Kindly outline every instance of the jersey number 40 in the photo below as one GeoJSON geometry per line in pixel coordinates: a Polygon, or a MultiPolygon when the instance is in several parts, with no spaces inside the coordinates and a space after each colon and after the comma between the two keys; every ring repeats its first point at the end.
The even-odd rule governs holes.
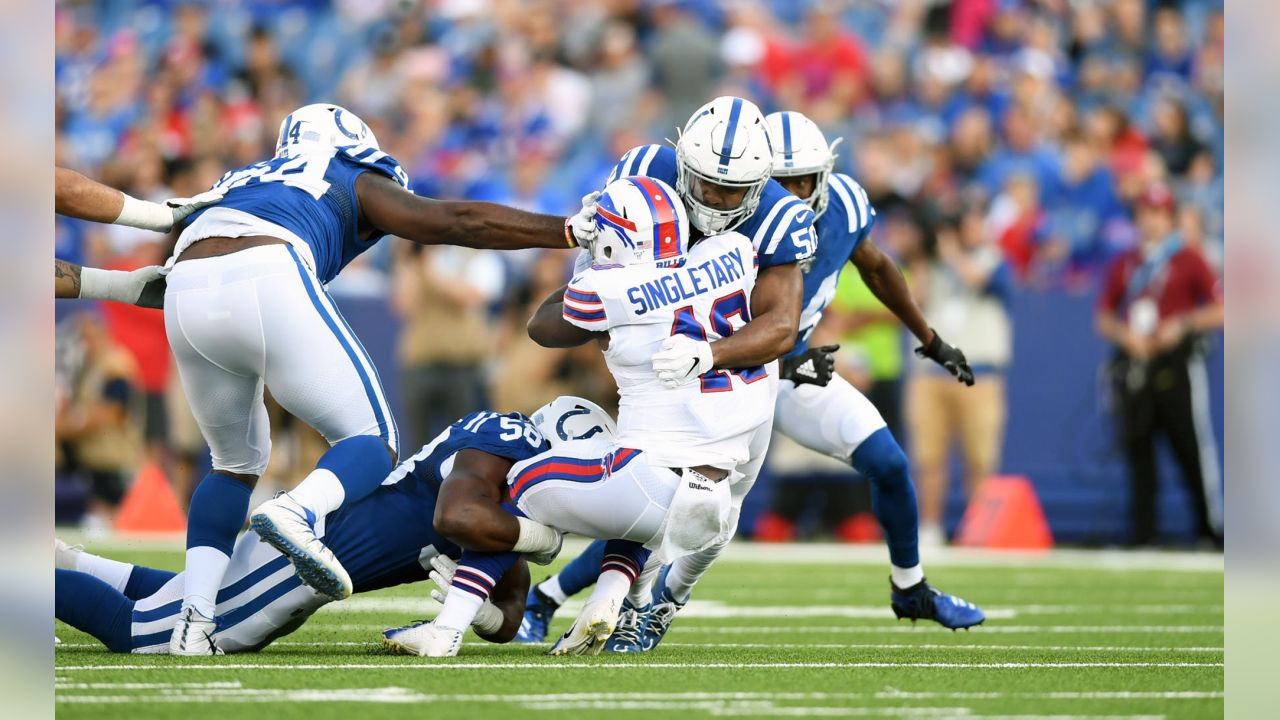
{"type": "MultiPolygon", "coordinates": [[[[737,315],[744,324],[750,321],[749,304],[744,291],[740,290],[716,300],[712,305],[709,323],[716,336],[722,339],[733,334],[735,329],[729,319],[737,315]]],[[[761,365],[749,368],[728,370],[712,370],[700,376],[701,392],[725,392],[733,389],[730,375],[737,375],[743,382],[751,383],[766,377],[766,371],[761,365]]],[[[709,340],[705,324],[699,321],[692,306],[686,306],[676,311],[671,333],[684,335],[699,341],[709,340]]]]}

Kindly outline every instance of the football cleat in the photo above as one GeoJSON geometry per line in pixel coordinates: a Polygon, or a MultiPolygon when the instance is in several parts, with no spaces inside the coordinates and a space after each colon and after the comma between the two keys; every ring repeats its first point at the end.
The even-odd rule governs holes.
{"type": "Polygon", "coordinates": [[[289,558],[300,581],[334,601],[346,599],[352,594],[353,584],[348,573],[329,548],[320,541],[314,530],[315,514],[295,501],[285,492],[257,507],[250,519],[250,527],[258,534],[261,541],[268,543],[289,558]]]}
{"type": "Polygon", "coordinates": [[[191,656],[224,655],[224,652],[214,643],[212,635],[217,631],[216,622],[200,613],[195,608],[187,607],[183,612],[173,630],[170,640],[169,651],[170,655],[191,656]]]}
{"type": "Polygon", "coordinates": [[[583,607],[579,615],[571,627],[556,643],[549,652],[550,655],[598,655],[614,631],[618,621],[620,604],[611,600],[589,600],[583,607]]]}
{"type": "Polygon", "coordinates": [[[615,630],[608,640],[604,648],[606,652],[633,653],[643,652],[640,643],[640,633],[646,618],[652,606],[647,604],[644,608],[637,608],[632,605],[629,600],[624,600],[615,630]]]}
{"type": "Polygon", "coordinates": [[[526,601],[526,608],[521,624],[514,641],[524,643],[539,643],[545,640],[550,622],[559,605],[534,585],[529,591],[526,601]]]}
{"type": "Polygon", "coordinates": [[[646,652],[655,648],[661,641],[669,629],[677,612],[687,605],[688,599],[684,602],[676,601],[665,585],[665,572],[663,577],[659,578],[658,585],[660,589],[655,596],[651,609],[647,615],[640,632],[640,649],[646,652]]]}
{"type": "Polygon", "coordinates": [[[382,633],[382,645],[393,653],[400,654],[415,655],[421,657],[452,657],[457,655],[462,643],[463,631],[437,625],[424,619],[411,625],[388,629],[382,633]]]}
{"type": "Polygon", "coordinates": [[[891,606],[898,619],[908,618],[914,622],[920,619],[934,620],[945,627],[954,630],[975,626],[984,622],[986,616],[977,606],[961,598],[949,595],[929,585],[924,579],[910,588],[903,590],[891,585],[891,606]]]}

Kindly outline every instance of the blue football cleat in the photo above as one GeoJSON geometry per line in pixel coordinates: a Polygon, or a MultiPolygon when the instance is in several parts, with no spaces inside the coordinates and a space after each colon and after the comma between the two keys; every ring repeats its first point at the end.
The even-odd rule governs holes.
{"type": "Polygon", "coordinates": [[[550,622],[559,605],[534,585],[529,591],[526,601],[526,609],[519,629],[514,640],[523,643],[540,643],[545,640],[550,622]]]}
{"type": "Polygon", "coordinates": [[[640,634],[652,605],[647,605],[643,608],[635,608],[628,600],[624,600],[617,624],[604,649],[607,652],[632,653],[643,652],[640,643],[640,634]]]}
{"type": "Polygon", "coordinates": [[[933,620],[945,627],[954,630],[975,626],[984,622],[986,616],[977,606],[961,598],[949,595],[929,585],[924,579],[915,585],[904,590],[892,585],[891,606],[898,619],[908,618],[914,622],[919,619],[933,620]]]}
{"type": "Polygon", "coordinates": [[[677,602],[665,586],[665,573],[663,578],[659,578],[658,590],[650,610],[640,630],[640,649],[646,652],[655,648],[661,641],[670,627],[677,612],[687,604],[687,600],[683,602],[677,602]]]}

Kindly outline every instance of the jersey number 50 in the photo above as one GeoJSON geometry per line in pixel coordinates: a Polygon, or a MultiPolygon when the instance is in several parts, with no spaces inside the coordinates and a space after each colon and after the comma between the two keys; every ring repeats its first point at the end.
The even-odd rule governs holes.
{"type": "MultiPolygon", "coordinates": [[[[719,339],[733,335],[735,329],[729,319],[736,315],[745,323],[750,321],[749,305],[744,291],[740,290],[716,300],[712,305],[709,321],[712,330],[719,339]]],[[[743,382],[751,383],[766,377],[766,371],[761,365],[749,368],[728,370],[710,370],[700,377],[702,393],[732,391],[731,375],[737,375],[743,382]]],[[[692,306],[686,306],[676,311],[671,333],[684,335],[699,341],[709,340],[705,325],[697,319],[692,306]]]]}

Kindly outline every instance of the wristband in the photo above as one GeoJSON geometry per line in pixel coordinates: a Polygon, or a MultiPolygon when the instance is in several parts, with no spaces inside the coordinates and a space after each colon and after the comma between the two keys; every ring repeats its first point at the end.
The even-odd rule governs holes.
{"type": "Polygon", "coordinates": [[[169,232],[174,222],[172,209],[164,205],[135,198],[124,193],[124,202],[120,213],[112,224],[123,225],[160,232],[169,232]]]}
{"type": "Polygon", "coordinates": [[[82,267],[81,272],[80,298],[86,299],[107,300],[123,302],[131,304],[137,300],[136,293],[129,293],[129,289],[136,289],[128,272],[88,267],[82,267]]]}
{"type": "Polygon", "coordinates": [[[519,529],[518,538],[512,549],[516,553],[537,553],[555,550],[560,544],[560,536],[558,532],[550,527],[523,517],[517,518],[519,529]]]}

